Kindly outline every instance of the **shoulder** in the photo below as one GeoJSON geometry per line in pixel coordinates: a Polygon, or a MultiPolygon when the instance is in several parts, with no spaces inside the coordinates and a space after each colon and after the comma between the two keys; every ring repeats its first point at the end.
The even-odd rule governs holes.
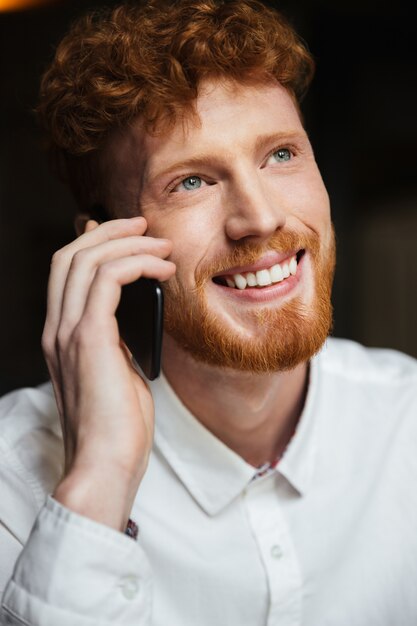
{"type": "Polygon", "coordinates": [[[410,356],[392,349],[370,348],[350,340],[334,338],[329,338],[319,354],[320,369],[330,375],[353,383],[392,387],[399,386],[414,386],[417,382],[417,360],[410,356]]]}
{"type": "Polygon", "coordinates": [[[62,439],[60,423],[51,383],[47,383],[35,388],[26,388],[13,391],[0,398],[0,446],[7,457],[11,456],[36,480],[37,476],[41,480],[45,472],[46,467],[51,465],[52,460],[61,459],[62,455],[62,439]]]}
{"type": "Polygon", "coordinates": [[[391,481],[394,492],[404,485],[408,488],[417,475],[417,363],[415,359],[395,350],[368,348],[349,340],[329,339],[317,357],[313,371],[315,378],[314,408],[319,428],[321,445],[324,451],[322,458],[328,475],[343,476],[348,486],[354,476],[357,485],[369,486],[391,481]]]}
{"type": "Polygon", "coordinates": [[[0,399],[0,489],[2,496],[0,503],[0,522],[11,530],[17,536],[23,538],[33,522],[34,517],[44,502],[46,495],[52,491],[62,472],[63,455],[62,440],[59,418],[51,385],[48,383],[36,388],[21,389],[11,392],[0,399]]]}
{"type": "Polygon", "coordinates": [[[59,424],[55,400],[51,383],[46,383],[37,387],[19,389],[12,391],[0,398],[0,439],[15,447],[28,433],[34,430],[46,429],[54,432],[59,433],[59,424]]]}
{"type": "Polygon", "coordinates": [[[320,407],[326,407],[325,414],[338,425],[345,423],[363,437],[367,428],[374,439],[384,433],[390,438],[394,432],[403,432],[409,443],[417,439],[417,360],[396,350],[386,349],[368,348],[349,340],[329,338],[317,358],[317,380],[321,402],[320,407]]]}

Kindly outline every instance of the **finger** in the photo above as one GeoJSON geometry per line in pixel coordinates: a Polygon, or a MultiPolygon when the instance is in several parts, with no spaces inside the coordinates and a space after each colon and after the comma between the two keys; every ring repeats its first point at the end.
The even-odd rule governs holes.
{"type": "Polygon", "coordinates": [[[69,269],[74,255],[77,251],[108,241],[133,235],[143,235],[146,230],[147,224],[145,219],[141,217],[126,219],[112,220],[96,227],[93,220],[87,222],[88,228],[84,234],[54,254],[52,261],[50,275],[48,283],[47,308],[47,313],[42,342],[44,350],[48,355],[53,353],[57,329],[61,315],[64,289],[69,269]]]}
{"type": "Polygon", "coordinates": [[[78,251],[74,256],[68,274],[63,296],[63,300],[59,330],[62,336],[69,336],[83,314],[89,290],[98,267],[107,262],[120,258],[143,254],[153,255],[157,257],[164,258],[169,255],[172,249],[172,243],[168,240],[145,237],[126,237],[126,238],[108,242],[78,251]]]}
{"type": "Polygon", "coordinates": [[[58,407],[61,415],[63,402],[62,397],[62,380],[59,362],[56,352],[56,338],[62,304],[63,291],[67,273],[72,257],[76,250],[94,243],[96,237],[105,240],[135,234],[141,235],[146,229],[146,220],[142,218],[134,218],[132,219],[116,220],[102,227],[101,232],[96,232],[93,239],[89,233],[93,231],[99,231],[98,223],[93,220],[89,220],[86,225],[86,233],[54,255],[48,285],[47,308],[47,314],[42,336],[42,346],[47,364],[53,383],[58,407]]]}
{"type": "Polygon", "coordinates": [[[90,232],[91,231],[98,227],[99,223],[94,220],[91,220],[91,219],[87,221],[85,225],[84,233],[90,232]]]}
{"type": "Polygon", "coordinates": [[[120,339],[115,318],[115,313],[119,303],[122,286],[143,277],[152,278],[162,281],[169,279],[175,272],[176,268],[172,262],[148,255],[138,255],[117,260],[101,265],[96,273],[89,292],[83,316],[80,322],[79,326],[89,342],[102,342],[104,337],[108,337],[108,341],[119,343],[120,339]]]}

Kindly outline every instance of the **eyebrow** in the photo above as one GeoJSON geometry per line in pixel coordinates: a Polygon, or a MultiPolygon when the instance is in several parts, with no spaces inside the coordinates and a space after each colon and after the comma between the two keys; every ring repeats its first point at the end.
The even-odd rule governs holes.
{"type": "MultiPolygon", "coordinates": [[[[202,153],[181,161],[176,162],[164,169],[151,175],[149,178],[150,185],[162,176],[165,176],[178,170],[196,168],[209,165],[214,166],[219,165],[219,159],[211,153],[202,153]]],[[[271,133],[258,136],[255,142],[255,153],[275,143],[278,144],[287,142],[289,143],[302,140],[307,140],[307,136],[305,132],[299,131],[287,131],[285,132],[271,133]]]]}

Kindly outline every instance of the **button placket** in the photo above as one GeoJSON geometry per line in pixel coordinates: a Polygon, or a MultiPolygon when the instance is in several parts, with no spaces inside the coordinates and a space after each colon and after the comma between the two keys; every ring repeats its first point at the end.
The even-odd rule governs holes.
{"type": "Polygon", "coordinates": [[[271,553],[272,558],[277,559],[281,559],[284,553],[280,545],[279,544],[275,544],[271,546],[270,555],[271,553]]]}
{"type": "Polygon", "coordinates": [[[286,521],[281,511],[278,497],[275,488],[275,481],[267,479],[259,483],[251,485],[245,497],[249,520],[253,530],[267,578],[270,598],[270,606],[267,624],[272,626],[279,622],[283,626],[294,626],[300,624],[302,596],[302,580],[299,562],[286,521]]]}
{"type": "Polygon", "coordinates": [[[140,587],[138,577],[134,575],[129,575],[122,578],[119,584],[120,589],[123,596],[128,600],[132,600],[136,597],[139,592],[140,587]]]}

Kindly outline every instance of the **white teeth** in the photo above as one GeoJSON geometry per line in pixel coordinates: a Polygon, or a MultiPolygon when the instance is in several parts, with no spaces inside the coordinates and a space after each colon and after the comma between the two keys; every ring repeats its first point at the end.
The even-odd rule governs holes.
{"type": "Polygon", "coordinates": [[[256,276],[257,282],[259,286],[266,286],[271,284],[272,282],[271,278],[270,273],[267,269],[265,269],[256,272],[256,276]]]}
{"type": "Polygon", "coordinates": [[[293,257],[290,262],[289,265],[290,274],[293,275],[295,275],[297,270],[297,262],[295,257],[293,257]]]}
{"type": "Polygon", "coordinates": [[[270,285],[273,283],[278,283],[292,275],[296,275],[298,263],[295,256],[288,261],[282,264],[274,264],[271,268],[259,270],[256,273],[250,272],[243,274],[236,274],[232,276],[225,276],[224,278],[228,287],[243,290],[247,287],[262,287],[270,285]]]}
{"type": "Polygon", "coordinates": [[[282,270],[280,265],[278,264],[277,264],[271,267],[270,271],[271,279],[273,283],[281,282],[284,278],[282,270]]]}
{"type": "Polygon", "coordinates": [[[246,274],[247,285],[250,287],[254,287],[257,286],[257,279],[254,273],[249,272],[249,273],[246,274]]]}
{"type": "Polygon", "coordinates": [[[245,277],[240,274],[234,274],[233,277],[235,284],[237,288],[243,290],[247,286],[247,282],[245,277]]]}

